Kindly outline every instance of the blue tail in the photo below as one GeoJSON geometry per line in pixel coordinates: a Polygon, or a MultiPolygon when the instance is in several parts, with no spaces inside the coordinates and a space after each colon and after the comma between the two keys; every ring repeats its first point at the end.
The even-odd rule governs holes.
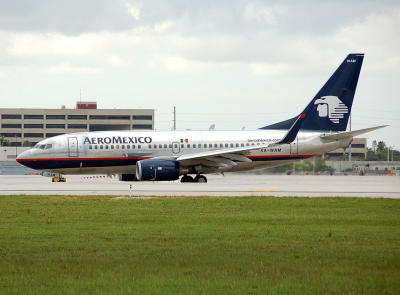
{"type": "MultiPolygon", "coordinates": [[[[358,80],[361,68],[363,62],[364,54],[349,54],[338,68],[303,111],[301,114],[307,115],[301,125],[301,130],[322,131],[345,131],[347,126],[357,85],[358,80]]],[[[289,129],[298,117],[297,116],[288,120],[277,123],[260,128],[261,129],[289,129]]]]}

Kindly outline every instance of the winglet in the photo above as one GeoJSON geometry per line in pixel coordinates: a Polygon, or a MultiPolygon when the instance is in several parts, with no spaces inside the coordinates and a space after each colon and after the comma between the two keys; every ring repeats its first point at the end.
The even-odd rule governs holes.
{"type": "Polygon", "coordinates": [[[274,145],[281,144],[289,144],[295,140],[300,129],[302,123],[306,116],[304,113],[300,115],[290,128],[284,137],[279,141],[275,143],[274,144],[274,145]]]}

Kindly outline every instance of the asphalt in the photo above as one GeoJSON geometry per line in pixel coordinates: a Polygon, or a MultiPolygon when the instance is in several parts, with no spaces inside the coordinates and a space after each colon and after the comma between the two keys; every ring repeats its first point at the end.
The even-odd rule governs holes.
{"type": "Polygon", "coordinates": [[[225,176],[219,175],[208,175],[208,183],[182,183],[178,181],[170,182],[123,182],[104,176],[67,176],[67,183],[52,183],[51,178],[38,175],[0,175],[0,195],[20,194],[39,195],[109,195],[138,197],[143,196],[271,196],[281,197],[286,196],[325,197],[333,196],[348,197],[400,198],[400,176],[364,176],[290,175],[261,175],[239,174],[226,174],[225,176]]]}

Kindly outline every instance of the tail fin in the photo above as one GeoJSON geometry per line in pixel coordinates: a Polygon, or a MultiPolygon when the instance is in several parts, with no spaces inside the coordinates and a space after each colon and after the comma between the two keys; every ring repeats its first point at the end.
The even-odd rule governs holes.
{"type": "MultiPolygon", "coordinates": [[[[301,130],[324,131],[345,131],[347,126],[361,68],[363,62],[364,54],[349,54],[334,73],[308,105],[301,114],[307,114],[301,126],[301,130]]],[[[297,118],[297,116],[288,120],[277,123],[260,128],[261,129],[289,129],[293,124],[297,118]]]]}

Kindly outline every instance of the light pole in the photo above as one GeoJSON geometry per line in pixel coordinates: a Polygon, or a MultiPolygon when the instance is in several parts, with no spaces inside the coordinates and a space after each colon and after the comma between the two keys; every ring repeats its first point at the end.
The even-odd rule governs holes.
{"type": "Polygon", "coordinates": [[[388,146],[387,149],[387,162],[390,162],[390,149],[392,149],[392,162],[393,160],[393,154],[394,146],[388,146]]]}
{"type": "Polygon", "coordinates": [[[17,159],[17,135],[15,132],[15,149],[16,155],[15,155],[17,159]]]}

